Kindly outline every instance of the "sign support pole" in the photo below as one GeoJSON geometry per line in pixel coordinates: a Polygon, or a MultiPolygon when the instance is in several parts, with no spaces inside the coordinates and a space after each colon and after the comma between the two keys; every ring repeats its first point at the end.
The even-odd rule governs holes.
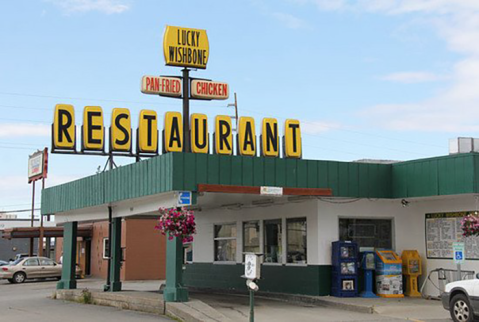
{"type": "Polygon", "coordinates": [[[457,275],[458,275],[457,277],[458,281],[461,281],[462,279],[461,264],[459,262],[457,265],[457,275]]]}
{"type": "Polygon", "coordinates": [[[250,322],[254,322],[254,290],[251,289],[249,290],[250,294],[250,309],[249,320],[250,322]]]}
{"type": "MultiPolygon", "coordinates": [[[[34,180],[32,186],[32,202],[31,221],[31,227],[34,227],[34,211],[35,193],[35,181],[37,180],[34,180]]],[[[30,239],[29,256],[33,256],[34,243],[34,239],[32,236],[30,239]]]]}
{"type": "Polygon", "coordinates": [[[189,116],[189,98],[190,92],[189,83],[189,69],[187,68],[182,69],[183,75],[183,137],[184,147],[183,152],[191,152],[190,142],[190,138],[189,131],[190,133],[189,116]]]}
{"type": "MultiPolygon", "coordinates": [[[[43,216],[44,215],[40,214],[40,232],[38,244],[38,256],[43,256],[43,247],[44,233],[43,220],[43,216]]],[[[45,180],[46,179],[42,178],[42,194],[45,187],[45,180]]]]}

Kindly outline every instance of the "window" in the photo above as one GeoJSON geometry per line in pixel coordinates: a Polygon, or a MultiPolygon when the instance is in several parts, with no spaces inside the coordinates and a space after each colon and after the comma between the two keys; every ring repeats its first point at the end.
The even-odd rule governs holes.
{"type": "Polygon", "coordinates": [[[354,241],[358,243],[359,247],[370,247],[388,249],[392,249],[392,219],[374,219],[340,218],[339,221],[339,236],[341,241],[354,241]]]}
{"type": "Polygon", "coordinates": [[[192,263],[193,261],[193,244],[191,243],[185,243],[187,244],[183,244],[184,255],[184,259],[183,263],[192,263]]]}
{"type": "Polygon", "coordinates": [[[54,266],[54,264],[53,260],[46,258],[42,258],[38,259],[40,260],[40,265],[43,266],[54,266]]]}
{"type": "Polygon", "coordinates": [[[244,222],[243,225],[243,252],[247,252],[258,253],[260,252],[260,245],[259,226],[259,222],[257,221],[250,221],[248,222],[244,222]]]}
{"type": "Polygon", "coordinates": [[[307,264],[307,239],[306,218],[295,218],[293,219],[287,219],[286,223],[287,229],[287,263],[292,263],[307,264]]]}
{"type": "Polygon", "coordinates": [[[23,266],[39,266],[39,264],[38,259],[34,258],[29,258],[31,259],[27,259],[24,263],[23,266]]]}
{"type": "Polygon", "coordinates": [[[214,247],[215,251],[214,258],[215,261],[221,261],[232,262],[236,261],[236,223],[232,223],[228,224],[214,225],[214,247]]]}
{"type": "Polygon", "coordinates": [[[269,263],[282,263],[282,231],[281,219],[275,220],[264,220],[264,262],[269,263]]]}
{"type": "Polygon", "coordinates": [[[110,247],[109,243],[109,239],[107,238],[103,238],[103,259],[108,259],[109,257],[109,247],[110,247]]]}

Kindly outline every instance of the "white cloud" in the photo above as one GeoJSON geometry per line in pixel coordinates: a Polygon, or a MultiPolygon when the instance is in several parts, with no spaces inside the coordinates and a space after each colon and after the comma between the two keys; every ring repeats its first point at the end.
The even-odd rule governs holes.
{"type": "Polygon", "coordinates": [[[332,123],[316,121],[301,121],[301,131],[306,134],[315,135],[337,129],[341,127],[338,123],[332,123]]]}
{"type": "Polygon", "coordinates": [[[0,138],[25,137],[46,137],[50,136],[51,129],[50,126],[42,124],[20,123],[0,123],[0,138]]]}
{"type": "MultiPolygon", "coordinates": [[[[421,101],[413,101],[407,104],[384,103],[367,109],[359,113],[375,124],[379,124],[388,129],[402,130],[456,132],[479,131],[479,101],[479,36],[479,0],[308,0],[321,10],[390,15],[402,15],[413,20],[419,16],[424,23],[430,25],[444,41],[448,49],[464,56],[454,64],[451,74],[447,77],[449,84],[429,98],[421,101]]],[[[438,75],[420,72],[397,73],[386,76],[382,79],[393,81],[412,82],[437,80],[438,75]]]]}
{"type": "Polygon", "coordinates": [[[446,77],[432,73],[426,72],[398,72],[379,77],[382,80],[404,83],[413,83],[428,82],[435,81],[444,80],[446,77]]]}
{"type": "Polygon", "coordinates": [[[290,14],[277,12],[271,14],[274,17],[279,21],[285,26],[288,28],[293,29],[298,29],[309,28],[309,26],[305,21],[290,14]]]}
{"type": "Polygon", "coordinates": [[[58,6],[62,9],[67,13],[83,12],[96,11],[107,14],[118,14],[122,13],[126,11],[130,8],[124,1],[118,0],[47,0],[50,2],[58,6]]]}

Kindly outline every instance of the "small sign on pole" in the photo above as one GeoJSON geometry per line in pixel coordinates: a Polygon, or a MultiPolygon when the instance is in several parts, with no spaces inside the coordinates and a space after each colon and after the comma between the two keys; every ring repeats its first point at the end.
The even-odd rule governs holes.
{"type": "Polygon", "coordinates": [[[252,280],[259,279],[260,277],[260,263],[259,256],[253,253],[246,253],[245,256],[245,277],[248,279],[252,280]]]}

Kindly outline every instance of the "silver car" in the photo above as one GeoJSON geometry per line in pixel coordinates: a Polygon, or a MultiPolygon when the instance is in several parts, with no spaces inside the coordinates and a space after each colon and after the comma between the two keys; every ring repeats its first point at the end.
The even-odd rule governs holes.
{"type": "MultiPolygon", "coordinates": [[[[9,265],[3,266],[0,267],[0,279],[6,279],[11,283],[23,283],[26,279],[61,278],[62,265],[55,262],[49,258],[43,257],[27,257],[18,259],[9,265]]],[[[82,273],[80,268],[76,265],[76,276],[81,276],[82,273]]]]}

